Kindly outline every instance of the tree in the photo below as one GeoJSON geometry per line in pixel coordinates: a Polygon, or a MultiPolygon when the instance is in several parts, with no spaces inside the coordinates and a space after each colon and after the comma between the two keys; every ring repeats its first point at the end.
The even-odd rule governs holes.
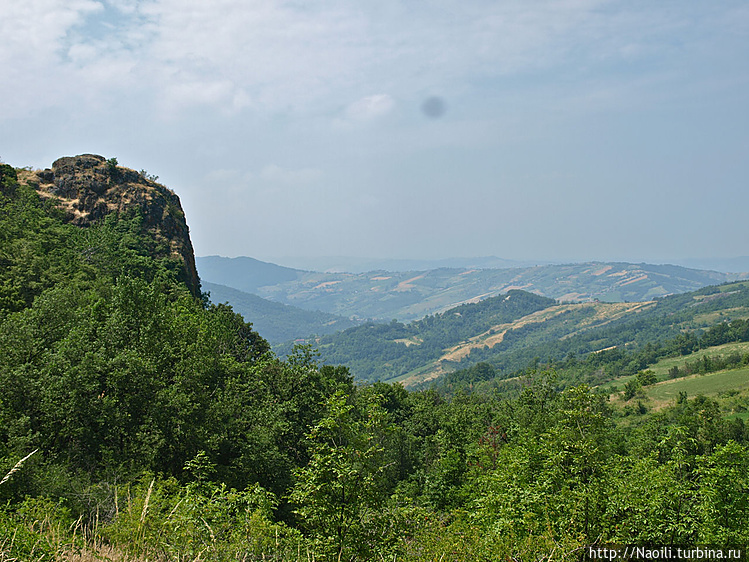
{"type": "Polygon", "coordinates": [[[746,544],[749,539],[749,451],[744,447],[731,441],[725,445],[720,447],[711,455],[702,458],[698,472],[700,476],[701,519],[700,540],[706,544],[746,544]]]}
{"type": "Polygon", "coordinates": [[[382,475],[386,467],[383,441],[387,431],[386,414],[375,395],[371,398],[361,420],[344,391],[337,391],[327,400],[327,414],[307,435],[312,457],[306,466],[296,471],[297,481],[288,499],[297,506],[295,512],[306,529],[331,560],[341,560],[345,551],[351,554],[359,552],[363,546],[357,539],[365,532],[363,522],[368,510],[379,508],[384,499],[382,475]]]}

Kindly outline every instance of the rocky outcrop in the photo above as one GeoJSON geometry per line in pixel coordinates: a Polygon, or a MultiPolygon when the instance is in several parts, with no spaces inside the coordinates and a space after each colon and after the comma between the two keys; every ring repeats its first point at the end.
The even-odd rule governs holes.
{"type": "Polygon", "coordinates": [[[196,296],[200,296],[200,285],[188,228],[179,198],[173,191],[134,170],[118,166],[115,159],[108,160],[99,155],[86,154],[77,156],[60,158],[53,163],[52,168],[33,172],[27,171],[21,179],[34,186],[42,197],[55,199],[56,203],[67,212],[67,220],[77,226],[86,227],[112,213],[125,213],[135,209],[142,214],[145,228],[154,234],[157,239],[167,242],[172,255],[180,257],[184,261],[187,285],[196,296]]]}

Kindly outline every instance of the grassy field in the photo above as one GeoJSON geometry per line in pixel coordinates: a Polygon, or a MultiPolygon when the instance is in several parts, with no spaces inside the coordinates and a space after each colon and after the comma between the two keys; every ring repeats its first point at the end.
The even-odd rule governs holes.
{"type": "Polygon", "coordinates": [[[749,390],[749,367],[743,367],[738,369],[723,371],[701,375],[693,375],[686,377],[662,382],[644,389],[647,397],[656,405],[672,402],[677,398],[680,392],[686,392],[690,398],[700,394],[707,396],[715,396],[733,389],[740,392],[749,390]]]}
{"type": "MultiPolygon", "coordinates": [[[[724,357],[736,351],[742,355],[749,353],[749,342],[736,342],[712,347],[697,351],[689,355],[663,359],[648,368],[656,374],[659,382],[667,382],[671,380],[668,373],[671,368],[675,366],[683,368],[686,362],[694,363],[706,355],[714,357],[720,355],[724,357]]],[[[598,388],[605,391],[615,389],[621,390],[625,384],[635,378],[635,376],[623,376],[602,385],[598,388]]],[[[708,375],[700,375],[703,377],[708,375]]]]}
{"type": "MultiPolygon", "coordinates": [[[[726,356],[737,351],[741,356],[749,352],[749,342],[738,342],[707,348],[685,356],[664,359],[648,368],[657,374],[659,382],[651,386],[643,387],[633,401],[641,400],[650,408],[657,410],[675,402],[681,392],[685,392],[690,399],[700,395],[719,397],[729,392],[736,393],[744,397],[749,396],[749,367],[747,366],[705,374],[696,374],[670,380],[668,371],[675,366],[683,368],[686,362],[695,363],[705,356],[726,356]]],[[[600,388],[609,392],[622,389],[626,383],[635,378],[634,376],[625,376],[600,386],[600,388]]],[[[614,392],[611,396],[612,402],[621,406],[627,405],[620,392],[614,392]]],[[[749,412],[732,412],[729,407],[727,412],[731,412],[728,417],[741,417],[749,422],[749,412]]]]}
{"type": "MultiPolygon", "coordinates": [[[[740,413],[734,410],[732,404],[736,402],[745,402],[749,394],[749,367],[745,366],[737,369],[719,371],[702,375],[698,374],[660,382],[654,385],[641,388],[636,397],[628,402],[624,401],[621,393],[615,393],[611,395],[612,403],[621,406],[635,403],[639,401],[643,402],[648,408],[656,411],[675,403],[681,392],[685,393],[689,399],[701,395],[719,399],[722,404],[721,408],[728,417],[740,417],[749,422],[749,412],[741,408],[740,413]]],[[[624,379],[616,381],[621,383],[624,379]]]]}
{"type": "Polygon", "coordinates": [[[683,368],[687,361],[694,363],[705,355],[712,356],[721,355],[725,357],[733,352],[737,352],[743,355],[749,352],[749,342],[736,342],[712,347],[697,351],[689,355],[672,358],[665,358],[649,368],[658,376],[659,381],[667,380],[669,378],[668,373],[669,369],[675,366],[683,368]]]}
{"type": "Polygon", "coordinates": [[[698,323],[713,324],[723,321],[730,318],[732,320],[749,318],[749,307],[736,307],[720,311],[715,311],[695,316],[694,322],[698,323]]]}

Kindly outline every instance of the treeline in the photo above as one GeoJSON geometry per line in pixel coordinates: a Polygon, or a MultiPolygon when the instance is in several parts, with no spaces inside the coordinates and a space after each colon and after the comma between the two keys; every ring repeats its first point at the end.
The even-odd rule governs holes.
{"type": "Polygon", "coordinates": [[[749,364],[749,353],[742,354],[737,351],[724,355],[703,355],[701,358],[694,361],[686,361],[683,367],[673,366],[668,373],[670,378],[677,378],[694,374],[704,374],[722,370],[736,368],[740,366],[749,364]]]}

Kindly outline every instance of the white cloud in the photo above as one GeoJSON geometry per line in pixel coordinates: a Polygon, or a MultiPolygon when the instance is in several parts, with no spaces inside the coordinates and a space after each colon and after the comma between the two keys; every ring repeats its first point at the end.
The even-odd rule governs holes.
{"type": "Polygon", "coordinates": [[[368,121],[388,114],[393,108],[395,103],[392,97],[387,94],[377,94],[364,97],[351,104],[346,108],[345,113],[346,118],[355,121],[368,121]]]}
{"type": "Polygon", "coordinates": [[[350,130],[358,125],[371,122],[383,117],[391,112],[396,104],[394,100],[389,94],[374,94],[359,99],[345,106],[340,115],[333,120],[332,124],[335,129],[344,130],[350,130]]]}
{"type": "Polygon", "coordinates": [[[251,100],[247,93],[229,80],[219,80],[215,81],[195,79],[177,79],[164,85],[164,97],[161,101],[160,106],[164,115],[172,117],[181,115],[182,111],[196,105],[205,105],[214,106],[224,113],[231,114],[251,105],[251,100]]]}
{"type": "Polygon", "coordinates": [[[104,9],[100,3],[89,0],[32,0],[23,2],[4,2],[0,23],[0,41],[3,47],[0,51],[0,60],[12,62],[11,68],[20,67],[30,70],[26,65],[47,64],[57,57],[70,30],[75,26],[83,23],[88,15],[99,12],[104,9]]]}
{"type": "Polygon", "coordinates": [[[605,60],[631,61],[644,57],[657,57],[667,26],[679,26],[680,19],[655,6],[623,7],[610,0],[510,0],[500,3],[472,0],[408,4],[394,0],[375,5],[346,4],[330,0],[309,5],[271,0],[153,0],[138,3],[131,0],[107,0],[105,5],[91,0],[33,0],[9,3],[0,19],[0,60],[9,69],[14,88],[0,86],[6,105],[35,110],[43,106],[79,103],[81,90],[93,98],[100,92],[116,92],[126,86],[141,90],[175,115],[201,104],[232,115],[249,108],[260,113],[287,110],[304,113],[329,114],[344,105],[345,121],[363,121],[381,116],[393,109],[393,99],[415,99],[435,89],[459,91],[477,80],[536,71],[573,62],[581,69],[605,60]],[[42,88],[41,81],[53,77],[56,88],[42,88]],[[106,66],[116,66],[117,73],[103,71],[106,66]]]}
{"type": "Polygon", "coordinates": [[[101,11],[103,7],[100,3],[88,0],[32,0],[25,2],[5,2],[0,17],[0,66],[3,70],[3,78],[0,82],[0,117],[16,117],[31,111],[45,108],[55,104],[59,91],[68,91],[70,78],[61,66],[71,31],[84,22],[86,17],[101,11]]]}

